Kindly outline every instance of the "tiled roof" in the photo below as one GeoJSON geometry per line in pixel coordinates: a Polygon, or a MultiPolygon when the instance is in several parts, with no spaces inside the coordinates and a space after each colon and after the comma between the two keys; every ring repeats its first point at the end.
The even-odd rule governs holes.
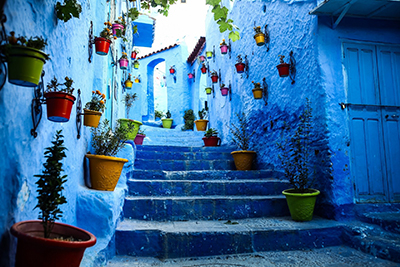
{"type": "Polygon", "coordinates": [[[146,55],[142,56],[143,57],[138,57],[138,60],[145,58],[150,56],[161,52],[175,47],[179,45],[180,44],[176,43],[174,44],[169,46],[161,49],[157,51],[155,51],[146,55]]]}
{"type": "Polygon", "coordinates": [[[193,63],[199,55],[203,49],[206,43],[206,38],[204,37],[200,37],[194,49],[190,55],[189,56],[187,60],[190,64],[194,64],[193,63]]]}

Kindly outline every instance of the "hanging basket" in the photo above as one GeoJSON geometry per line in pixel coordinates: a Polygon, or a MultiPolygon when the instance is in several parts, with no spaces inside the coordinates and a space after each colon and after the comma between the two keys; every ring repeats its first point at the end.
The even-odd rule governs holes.
{"type": "Polygon", "coordinates": [[[215,76],[211,76],[211,79],[213,83],[217,83],[218,81],[218,77],[216,74],[215,76]]]}
{"type": "Polygon", "coordinates": [[[203,137],[202,139],[204,142],[204,146],[208,147],[211,146],[220,146],[221,142],[221,139],[218,137],[212,136],[210,137],[203,137]]]}
{"type": "Polygon", "coordinates": [[[209,59],[211,59],[213,56],[213,52],[211,51],[207,51],[206,53],[206,57],[209,59]]]}
{"type": "Polygon", "coordinates": [[[256,42],[257,46],[263,46],[265,43],[265,34],[263,33],[258,33],[254,35],[254,38],[256,42]]]}
{"type": "Polygon", "coordinates": [[[98,111],[95,111],[87,109],[83,109],[84,111],[84,124],[85,126],[97,128],[101,117],[102,113],[98,111]]]}
{"type": "Polygon", "coordinates": [[[286,63],[282,63],[282,64],[277,65],[277,67],[279,74],[280,77],[288,77],[289,75],[289,73],[290,65],[286,63]]]}
{"type": "Polygon", "coordinates": [[[252,90],[254,98],[255,99],[261,99],[263,95],[263,89],[261,88],[256,88],[252,89],[252,90]]]}
{"type": "Polygon", "coordinates": [[[223,87],[219,90],[221,90],[221,95],[223,96],[227,96],[229,91],[230,90],[226,87],[223,87]]]}
{"type": "Polygon", "coordinates": [[[123,70],[127,69],[129,61],[127,60],[129,59],[122,58],[120,60],[119,59],[120,69],[124,69],[123,70]]]}
{"type": "Polygon", "coordinates": [[[96,54],[100,55],[104,55],[103,56],[108,54],[109,49],[111,42],[111,41],[105,38],[100,37],[96,37],[98,38],[95,38],[95,44],[96,54]]]}
{"type": "Polygon", "coordinates": [[[120,31],[121,34],[118,35],[120,36],[124,33],[122,33],[124,29],[124,26],[120,24],[116,23],[118,24],[112,24],[112,31],[113,35],[118,37],[117,32],[118,31],[120,31]]]}
{"type": "Polygon", "coordinates": [[[206,67],[202,67],[201,70],[202,74],[206,74],[207,70],[207,68],[206,67]]]}
{"type": "Polygon", "coordinates": [[[243,63],[236,63],[235,66],[238,74],[239,73],[243,73],[245,69],[245,64],[243,63]]]}
{"type": "Polygon", "coordinates": [[[47,112],[47,116],[48,120],[55,122],[68,122],[70,118],[70,115],[72,107],[76,98],[72,95],[67,93],[61,92],[49,92],[44,94],[44,96],[46,99],[47,112]]]}
{"type": "Polygon", "coordinates": [[[221,54],[227,54],[228,50],[228,46],[226,45],[222,45],[220,46],[221,52],[221,54]]]}
{"type": "Polygon", "coordinates": [[[8,66],[8,79],[10,83],[20,86],[29,87],[36,87],[39,83],[43,67],[46,61],[46,54],[40,50],[32,48],[20,46],[12,46],[9,50],[9,54],[7,58],[8,66]]]}
{"type": "Polygon", "coordinates": [[[212,93],[212,88],[211,87],[207,87],[206,89],[205,87],[206,94],[209,95],[212,93]]]}
{"type": "Polygon", "coordinates": [[[134,60],[136,59],[137,53],[136,51],[132,51],[131,55],[131,59],[134,60]]]}

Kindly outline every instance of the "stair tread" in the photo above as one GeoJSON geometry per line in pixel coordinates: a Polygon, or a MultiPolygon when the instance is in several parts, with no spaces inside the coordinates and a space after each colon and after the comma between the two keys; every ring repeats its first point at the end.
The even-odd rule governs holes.
{"type": "Polygon", "coordinates": [[[185,200],[202,199],[206,200],[210,199],[212,200],[221,199],[228,200],[253,199],[257,200],[264,199],[285,199],[285,196],[281,195],[277,195],[257,196],[249,196],[243,195],[237,196],[233,195],[225,196],[218,195],[196,196],[133,196],[129,195],[124,198],[127,200],[172,200],[170,199],[177,200],[185,200]]]}
{"type": "Polygon", "coordinates": [[[249,182],[254,183],[269,183],[276,182],[289,183],[289,181],[287,180],[283,180],[271,178],[259,179],[252,179],[232,180],[206,180],[208,179],[200,180],[172,180],[174,179],[169,180],[155,179],[154,180],[148,179],[141,179],[129,178],[128,181],[133,182],[180,182],[201,183],[207,182],[210,183],[245,183],[249,182]]]}

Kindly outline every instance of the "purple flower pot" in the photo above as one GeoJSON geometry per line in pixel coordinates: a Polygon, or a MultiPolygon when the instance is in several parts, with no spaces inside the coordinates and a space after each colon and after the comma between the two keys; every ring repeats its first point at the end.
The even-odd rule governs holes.
{"type": "Polygon", "coordinates": [[[121,58],[119,61],[120,67],[120,69],[127,69],[129,61],[128,60],[128,59],[121,58]]]}
{"type": "Polygon", "coordinates": [[[121,32],[123,31],[124,27],[123,25],[119,24],[112,24],[112,32],[114,36],[116,35],[117,31],[117,30],[121,30],[121,32]]]}
{"type": "Polygon", "coordinates": [[[223,87],[220,89],[221,91],[222,96],[227,96],[228,94],[229,89],[225,87],[223,87]]]}

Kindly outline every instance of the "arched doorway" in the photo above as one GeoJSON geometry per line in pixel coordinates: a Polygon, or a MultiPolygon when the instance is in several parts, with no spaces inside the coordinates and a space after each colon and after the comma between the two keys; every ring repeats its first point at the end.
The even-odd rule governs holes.
{"type": "Polygon", "coordinates": [[[157,110],[161,110],[161,108],[166,108],[168,103],[167,100],[167,88],[164,77],[165,77],[165,58],[157,58],[150,62],[147,66],[147,106],[148,108],[146,116],[143,116],[143,121],[154,121],[155,117],[155,107],[157,110]]]}

